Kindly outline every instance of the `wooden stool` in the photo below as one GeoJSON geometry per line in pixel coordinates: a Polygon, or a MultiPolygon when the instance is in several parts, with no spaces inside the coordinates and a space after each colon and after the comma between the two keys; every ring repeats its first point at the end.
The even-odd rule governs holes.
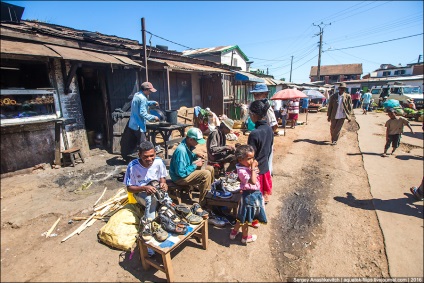
{"type": "Polygon", "coordinates": [[[241,199],[241,195],[243,195],[239,192],[235,193],[234,192],[231,198],[225,199],[213,196],[213,194],[209,191],[206,196],[205,198],[206,202],[206,206],[210,207],[213,206],[224,206],[228,207],[235,217],[237,216],[237,210],[241,199]]]}
{"type": "Polygon", "coordinates": [[[153,239],[145,243],[141,238],[137,240],[139,246],[141,262],[144,270],[148,270],[150,266],[151,266],[165,273],[168,282],[174,282],[175,280],[171,258],[171,252],[174,250],[188,239],[194,236],[201,244],[203,249],[206,250],[207,248],[208,234],[208,225],[207,221],[203,220],[199,225],[190,225],[191,231],[186,233],[186,235],[168,234],[174,236],[168,238],[167,240],[161,243],[153,239]],[[150,248],[162,256],[162,264],[154,259],[148,256],[147,248],[150,248]],[[171,240],[170,238],[175,238],[171,240]]]}
{"type": "Polygon", "coordinates": [[[168,193],[169,197],[175,201],[177,205],[182,203],[181,198],[182,193],[185,192],[187,193],[191,201],[193,198],[192,194],[193,188],[194,187],[187,185],[187,186],[175,184],[171,179],[166,179],[166,182],[168,186],[168,193]]]}
{"type": "Polygon", "coordinates": [[[62,154],[62,162],[64,167],[68,164],[72,164],[75,168],[75,154],[78,154],[79,159],[84,163],[84,160],[82,156],[81,152],[79,148],[70,148],[72,149],[68,149],[61,152],[62,154]]]}

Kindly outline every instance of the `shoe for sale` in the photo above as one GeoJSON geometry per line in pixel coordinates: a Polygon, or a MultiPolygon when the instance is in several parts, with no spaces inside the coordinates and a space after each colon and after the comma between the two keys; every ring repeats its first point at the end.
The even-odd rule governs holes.
{"type": "Polygon", "coordinates": [[[159,218],[163,229],[170,233],[176,233],[174,234],[184,235],[187,231],[187,226],[183,224],[179,223],[178,224],[173,221],[169,216],[162,211],[159,211],[159,218]]]}
{"type": "Polygon", "coordinates": [[[217,227],[224,227],[226,223],[225,222],[215,218],[209,218],[208,221],[208,223],[213,225],[217,227]]]}
{"type": "Polygon", "coordinates": [[[154,237],[158,242],[162,242],[166,240],[168,237],[168,233],[164,230],[162,229],[161,225],[154,221],[152,223],[151,221],[152,229],[152,233],[154,237]]]}
{"type": "Polygon", "coordinates": [[[189,207],[183,204],[181,204],[175,206],[175,211],[177,215],[185,220],[190,224],[196,225],[200,224],[203,220],[203,218],[199,216],[192,213],[189,207]]]}
{"type": "Polygon", "coordinates": [[[199,203],[194,203],[192,207],[190,209],[192,213],[203,218],[204,219],[208,219],[209,217],[209,213],[207,211],[203,210],[199,203]]]}
{"type": "Polygon", "coordinates": [[[214,197],[224,198],[225,199],[230,198],[232,197],[232,193],[227,191],[223,185],[223,181],[221,180],[219,180],[212,183],[211,188],[211,192],[214,197]]]}
{"type": "Polygon", "coordinates": [[[248,237],[242,237],[241,243],[242,242],[244,244],[250,243],[256,241],[257,237],[257,235],[253,234],[251,235],[246,236],[248,237]]]}
{"type": "Polygon", "coordinates": [[[231,229],[231,231],[229,237],[231,240],[234,240],[238,234],[240,232],[233,230],[235,229],[231,229]]]}
{"type": "Polygon", "coordinates": [[[151,240],[152,236],[151,220],[146,218],[147,217],[143,217],[142,219],[141,217],[140,223],[141,229],[139,233],[139,237],[141,237],[144,241],[148,241],[151,240]]]}

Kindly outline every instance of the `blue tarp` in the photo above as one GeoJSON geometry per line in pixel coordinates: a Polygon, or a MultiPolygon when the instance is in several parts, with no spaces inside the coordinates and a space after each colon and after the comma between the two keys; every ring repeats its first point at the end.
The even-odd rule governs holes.
{"type": "Polygon", "coordinates": [[[252,82],[265,83],[265,80],[254,75],[249,73],[240,71],[236,71],[235,80],[238,81],[247,81],[252,82]]]}

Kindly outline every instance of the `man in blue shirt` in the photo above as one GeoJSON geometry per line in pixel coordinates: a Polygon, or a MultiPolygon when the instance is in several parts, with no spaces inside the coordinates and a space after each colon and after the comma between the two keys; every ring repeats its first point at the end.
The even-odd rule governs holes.
{"type": "Polygon", "coordinates": [[[368,110],[369,110],[370,103],[371,101],[372,95],[368,90],[366,93],[362,95],[361,99],[362,103],[363,113],[364,114],[366,115],[368,110]]]}
{"type": "Polygon", "coordinates": [[[177,184],[186,186],[188,185],[197,186],[200,192],[199,199],[199,203],[202,208],[205,204],[205,196],[210,189],[214,174],[214,168],[208,165],[204,166],[204,160],[205,156],[192,152],[198,144],[205,144],[206,142],[200,129],[193,127],[188,131],[185,139],[181,142],[173,153],[172,158],[170,163],[169,174],[173,182],[177,184]]]}
{"type": "Polygon", "coordinates": [[[145,82],[141,84],[141,92],[135,93],[131,103],[131,115],[129,120],[128,129],[126,129],[121,140],[121,154],[127,163],[132,159],[129,155],[133,153],[136,149],[137,145],[146,140],[146,121],[159,121],[158,117],[148,113],[148,107],[159,104],[155,101],[148,101],[148,96],[152,93],[157,91],[150,82],[145,82]]]}

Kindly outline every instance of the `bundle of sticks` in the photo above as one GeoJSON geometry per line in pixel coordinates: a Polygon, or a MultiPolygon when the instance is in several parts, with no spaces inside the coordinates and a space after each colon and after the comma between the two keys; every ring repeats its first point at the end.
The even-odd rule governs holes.
{"type": "Polygon", "coordinates": [[[107,189],[106,186],[102,194],[94,204],[93,207],[93,211],[94,211],[91,215],[87,217],[83,216],[78,217],[74,217],[73,220],[86,220],[78,228],[62,240],[61,242],[64,242],[76,234],[80,235],[79,234],[88,227],[89,227],[95,222],[100,219],[108,219],[120,209],[128,203],[128,197],[126,189],[124,188],[119,189],[117,193],[112,197],[102,203],[98,204],[101,199],[104,195],[107,189]]]}

